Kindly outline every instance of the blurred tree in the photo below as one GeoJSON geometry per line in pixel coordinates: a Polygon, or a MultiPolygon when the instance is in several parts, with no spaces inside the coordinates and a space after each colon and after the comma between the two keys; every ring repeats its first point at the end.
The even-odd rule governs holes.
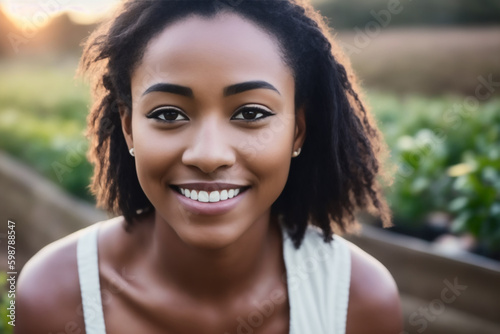
{"type": "Polygon", "coordinates": [[[331,19],[330,26],[336,29],[352,29],[356,27],[364,27],[367,23],[376,19],[377,14],[391,7],[395,9],[388,20],[391,27],[400,26],[433,26],[456,25],[489,25],[500,24],[500,1],[496,0],[471,1],[465,0],[421,0],[417,1],[403,0],[326,0],[324,1],[315,1],[317,7],[323,14],[331,19]]]}

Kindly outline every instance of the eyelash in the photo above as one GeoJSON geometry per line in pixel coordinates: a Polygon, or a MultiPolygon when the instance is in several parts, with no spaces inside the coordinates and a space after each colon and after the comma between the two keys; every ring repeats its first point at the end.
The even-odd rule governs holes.
{"type": "MultiPolygon", "coordinates": [[[[170,123],[177,121],[177,117],[173,120],[166,120],[164,116],[164,112],[171,111],[175,112],[179,115],[182,115],[182,117],[187,118],[180,110],[176,108],[172,107],[160,107],[153,110],[146,115],[147,118],[153,119],[157,120],[161,122],[170,123]],[[159,117],[163,115],[163,119],[159,117]]],[[[242,113],[242,112],[251,110],[256,111],[257,115],[262,114],[262,116],[255,119],[251,119],[237,118],[237,120],[243,120],[247,122],[256,122],[264,119],[275,114],[257,105],[247,105],[236,110],[236,114],[242,113]]],[[[182,119],[187,120],[189,119],[182,119]]]]}

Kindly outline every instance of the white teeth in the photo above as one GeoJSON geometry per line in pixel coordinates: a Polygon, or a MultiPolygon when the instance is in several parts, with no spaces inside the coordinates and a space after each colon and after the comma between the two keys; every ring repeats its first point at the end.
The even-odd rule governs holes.
{"type": "Polygon", "coordinates": [[[198,193],[195,191],[191,191],[190,198],[194,200],[197,200],[198,198],[198,193]]]}
{"type": "MultiPolygon", "coordinates": [[[[209,200],[208,193],[205,191],[199,191],[198,201],[203,202],[208,202],[209,200]]],[[[195,192],[193,189],[192,192],[195,192]]]]}
{"type": "Polygon", "coordinates": [[[217,202],[226,200],[232,198],[236,196],[240,193],[240,188],[218,191],[212,191],[209,193],[206,191],[201,190],[201,191],[192,190],[181,188],[179,187],[182,194],[190,199],[195,200],[202,202],[217,202]]]}
{"type": "Polygon", "coordinates": [[[218,202],[220,199],[220,195],[219,191],[212,191],[211,193],[210,191],[209,200],[211,202],[218,202]]]}
{"type": "Polygon", "coordinates": [[[227,190],[223,190],[222,192],[221,190],[220,196],[220,200],[224,200],[228,199],[228,192],[227,190]]]}

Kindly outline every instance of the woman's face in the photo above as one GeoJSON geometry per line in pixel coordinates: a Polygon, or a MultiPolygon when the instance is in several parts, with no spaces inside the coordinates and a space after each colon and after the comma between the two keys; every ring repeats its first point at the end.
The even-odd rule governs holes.
{"type": "Polygon", "coordinates": [[[220,248],[235,242],[257,221],[265,221],[269,215],[271,206],[283,190],[288,176],[292,152],[302,146],[305,134],[305,126],[302,110],[294,117],[294,82],[291,70],[282,61],[276,41],[257,26],[234,14],[223,14],[211,19],[193,16],[172,24],[149,42],[142,60],[133,72],[131,80],[133,106],[131,116],[121,110],[123,131],[129,147],[133,147],[139,182],[162,221],[169,225],[184,242],[197,247],[220,248]],[[239,189],[237,194],[231,189],[239,189]]]}

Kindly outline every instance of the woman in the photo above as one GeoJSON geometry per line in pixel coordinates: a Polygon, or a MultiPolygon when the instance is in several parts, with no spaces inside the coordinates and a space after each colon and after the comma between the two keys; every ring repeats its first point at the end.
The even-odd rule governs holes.
{"type": "Polygon", "coordinates": [[[397,287],[387,270],[375,259],[333,232],[354,226],[354,209],[363,208],[377,212],[386,224],[390,216],[377,182],[380,145],[377,131],[353,88],[353,81],[333,46],[322,17],[303,1],[249,1],[226,2],[218,1],[127,1],[113,19],[88,39],[81,68],[93,77],[96,102],[91,111],[88,128],[91,144],[89,156],[95,167],[92,188],[100,205],[119,216],[83,229],[44,248],[25,266],[18,282],[18,333],[385,333],[399,333],[402,325],[397,287]]]}

